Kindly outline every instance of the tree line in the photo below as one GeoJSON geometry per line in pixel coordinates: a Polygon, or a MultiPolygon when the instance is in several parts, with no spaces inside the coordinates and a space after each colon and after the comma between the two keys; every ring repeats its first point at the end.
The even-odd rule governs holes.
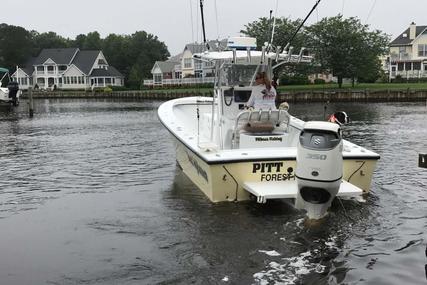
{"type": "MultiPolygon", "coordinates": [[[[388,50],[390,39],[388,35],[378,30],[370,31],[369,26],[361,23],[359,19],[352,17],[347,19],[340,15],[334,17],[326,17],[314,24],[304,27],[296,36],[291,44],[294,48],[294,52],[298,52],[302,47],[306,47],[309,53],[313,55],[315,59],[311,65],[287,65],[277,72],[276,76],[281,76],[286,81],[290,83],[294,80],[299,83],[298,78],[307,81],[307,75],[315,73],[330,73],[337,77],[340,88],[345,77],[352,80],[354,87],[354,82],[374,82],[384,77],[384,73],[380,57],[388,54],[388,50]]],[[[240,32],[246,35],[257,38],[257,42],[260,48],[266,42],[270,42],[272,23],[271,19],[263,17],[246,25],[240,32]]],[[[273,45],[284,48],[302,21],[301,19],[293,20],[286,18],[277,18],[273,45]]]]}
{"type": "MultiPolygon", "coordinates": [[[[388,54],[389,39],[388,35],[378,30],[371,31],[368,25],[363,25],[358,18],[347,18],[339,16],[324,18],[316,23],[305,27],[296,35],[291,44],[297,53],[301,47],[306,47],[309,53],[313,55],[315,59],[311,65],[285,65],[280,69],[276,71],[276,77],[281,76],[281,82],[288,83],[303,83],[307,81],[307,75],[315,73],[330,73],[337,77],[340,87],[344,78],[350,78],[353,82],[374,82],[385,75],[381,67],[380,56],[388,54]]],[[[139,89],[144,78],[151,78],[151,70],[155,61],[166,60],[170,55],[165,44],[155,36],[144,31],[138,31],[130,35],[123,35],[111,34],[102,39],[97,31],[79,35],[74,39],[65,38],[53,32],[41,33],[34,31],[28,31],[21,27],[4,24],[0,24],[0,66],[12,69],[17,65],[23,66],[31,56],[37,56],[43,48],[58,48],[75,47],[84,50],[102,50],[110,65],[116,67],[125,77],[126,86],[139,89]]],[[[257,20],[245,25],[240,32],[245,35],[257,38],[258,48],[270,41],[273,20],[262,17],[257,20]]],[[[276,19],[275,31],[273,45],[284,47],[303,20],[293,20],[284,17],[276,19]]]]}
{"type": "Polygon", "coordinates": [[[24,66],[29,58],[37,56],[43,48],[68,48],[66,47],[78,48],[82,50],[102,50],[109,63],[120,71],[125,77],[125,82],[128,87],[139,89],[143,79],[152,77],[150,72],[156,60],[166,60],[170,55],[166,45],[155,36],[144,31],[138,31],[130,35],[126,35],[110,34],[103,39],[97,31],[79,35],[74,39],[65,38],[53,32],[40,33],[36,31],[30,31],[18,26],[8,25],[4,23],[0,25],[0,66],[10,70],[14,70],[16,66],[24,66]]]}

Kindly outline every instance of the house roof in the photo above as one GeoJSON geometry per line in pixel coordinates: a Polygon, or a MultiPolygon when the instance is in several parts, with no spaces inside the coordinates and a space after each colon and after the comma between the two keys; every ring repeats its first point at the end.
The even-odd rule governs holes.
{"type": "Polygon", "coordinates": [[[94,64],[96,59],[101,51],[97,50],[81,50],[83,51],[79,51],[73,61],[73,64],[86,74],[89,74],[94,64]]]}
{"type": "Polygon", "coordinates": [[[90,75],[92,77],[124,77],[117,69],[112,66],[109,66],[108,69],[93,69],[90,75]]]}
{"type": "Polygon", "coordinates": [[[156,61],[155,65],[156,64],[157,64],[162,72],[162,73],[171,72],[174,70],[175,65],[177,65],[181,63],[177,61],[156,61]]]}
{"type": "MultiPolygon", "coordinates": [[[[392,46],[398,46],[405,45],[409,45],[414,41],[409,38],[410,29],[410,27],[403,32],[395,39],[389,44],[392,46]],[[406,34],[406,37],[403,36],[406,34]]],[[[416,26],[416,33],[415,37],[417,37],[424,32],[427,28],[427,26],[416,26]]]]}
{"type": "Polygon", "coordinates": [[[30,57],[24,65],[25,66],[20,68],[28,75],[31,76],[33,74],[34,68],[34,62],[35,62],[37,58],[35,57],[30,57]]]}
{"type": "Polygon", "coordinates": [[[71,61],[76,53],[79,49],[77,48],[61,48],[57,49],[43,49],[40,53],[39,55],[34,62],[33,65],[40,65],[50,58],[51,59],[57,64],[61,64],[68,65],[71,61]]]}

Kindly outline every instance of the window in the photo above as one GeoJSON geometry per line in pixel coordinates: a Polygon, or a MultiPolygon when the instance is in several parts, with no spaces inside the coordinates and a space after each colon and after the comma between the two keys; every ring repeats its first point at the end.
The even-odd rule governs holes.
{"type": "Polygon", "coordinates": [[[414,62],[413,65],[413,70],[421,70],[421,62],[414,62]]]}
{"type": "Polygon", "coordinates": [[[196,70],[195,73],[195,77],[198,78],[202,78],[203,76],[203,71],[199,70],[196,70]]]}
{"type": "Polygon", "coordinates": [[[154,77],[154,83],[160,84],[161,82],[162,84],[162,75],[160,74],[155,74],[154,77]]]}
{"type": "Polygon", "coordinates": [[[412,63],[410,62],[406,62],[405,65],[405,70],[412,70],[412,63]]]}
{"type": "Polygon", "coordinates": [[[404,69],[404,63],[398,63],[398,71],[403,71],[404,69]]]}
{"type": "Polygon", "coordinates": [[[115,78],[112,78],[112,84],[115,85],[115,78]]]}
{"type": "Polygon", "coordinates": [[[60,70],[58,71],[64,71],[68,68],[67,67],[66,65],[59,65],[58,69],[60,70]]]}
{"type": "Polygon", "coordinates": [[[106,84],[111,84],[111,78],[106,78],[105,81],[106,84]]]}
{"type": "Polygon", "coordinates": [[[44,71],[44,66],[37,66],[37,71],[44,71]]]}
{"type": "Polygon", "coordinates": [[[421,57],[427,57],[427,45],[425,44],[419,44],[418,47],[418,56],[421,57]]]}
{"type": "Polygon", "coordinates": [[[400,46],[399,49],[399,53],[405,53],[406,51],[406,47],[404,46],[400,46]]]}
{"type": "Polygon", "coordinates": [[[193,67],[197,70],[203,69],[202,68],[202,62],[198,61],[195,62],[195,67],[193,67]]]}
{"type": "Polygon", "coordinates": [[[184,68],[191,68],[192,66],[192,59],[190,58],[185,58],[184,61],[184,68]]]}

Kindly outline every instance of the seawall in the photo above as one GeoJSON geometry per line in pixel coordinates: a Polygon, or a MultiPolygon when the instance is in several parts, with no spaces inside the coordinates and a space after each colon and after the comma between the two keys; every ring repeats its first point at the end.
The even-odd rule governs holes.
{"type": "MultiPolygon", "coordinates": [[[[285,101],[290,102],[380,102],[396,102],[427,101],[427,90],[414,90],[410,89],[396,90],[367,90],[345,90],[323,91],[300,91],[282,92],[278,94],[278,101],[281,102],[285,101]]],[[[57,91],[51,92],[48,91],[44,92],[33,92],[33,98],[111,98],[144,99],[167,100],[178,98],[193,96],[212,96],[213,92],[200,92],[196,91],[188,92],[179,92],[175,91],[171,92],[135,91],[119,91],[107,93],[97,92],[96,93],[80,91],[57,91]]],[[[28,92],[24,92],[22,98],[28,97],[28,92]]]]}

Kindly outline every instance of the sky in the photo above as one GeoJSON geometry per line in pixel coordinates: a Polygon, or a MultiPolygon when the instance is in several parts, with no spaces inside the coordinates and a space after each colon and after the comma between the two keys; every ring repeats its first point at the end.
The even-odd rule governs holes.
{"type": "MultiPolygon", "coordinates": [[[[111,33],[122,34],[129,34],[143,30],[156,36],[167,45],[172,56],[181,52],[186,44],[195,41],[202,42],[199,0],[121,0],[117,1],[103,0],[75,0],[71,1],[55,0],[2,0],[2,16],[0,22],[23,27],[28,30],[35,30],[39,32],[46,32],[53,31],[62,36],[74,39],[76,35],[96,31],[100,33],[103,38],[111,33]]],[[[342,14],[346,17],[358,17],[362,23],[370,25],[371,29],[379,29],[395,38],[408,27],[410,23],[414,22],[418,25],[427,25],[427,18],[424,13],[427,9],[427,0],[322,0],[307,22],[309,24],[314,23],[322,18],[342,14]]],[[[316,0],[204,0],[205,21],[207,38],[211,40],[240,35],[239,31],[247,24],[256,20],[261,17],[268,17],[270,9],[278,17],[288,17],[292,19],[304,18],[315,4],[316,0]]]]}

